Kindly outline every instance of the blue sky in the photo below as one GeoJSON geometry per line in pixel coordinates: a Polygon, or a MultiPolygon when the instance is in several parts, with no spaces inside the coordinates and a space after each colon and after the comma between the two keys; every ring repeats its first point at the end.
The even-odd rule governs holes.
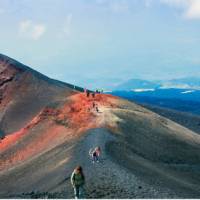
{"type": "Polygon", "coordinates": [[[114,84],[131,78],[156,79],[167,79],[188,76],[200,76],[200,0],[0,0],[0,52],[18,60],[23,63],[53,78],[88,87],[103,87],[108,84],[114,84]]]}

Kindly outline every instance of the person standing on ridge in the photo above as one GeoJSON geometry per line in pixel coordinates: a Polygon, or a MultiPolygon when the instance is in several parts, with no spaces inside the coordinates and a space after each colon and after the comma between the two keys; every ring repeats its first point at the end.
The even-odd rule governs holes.
{"type": "Polygon", "coordinates": [[[83,187],[85,183],[85,177],[83,173],[82,167],[81,166],[77,166],[74,170],[71,176],[71,183],[74,189],[74,191],[75,199],[84,198],[84,187],[83,187]]]}
{"type": "Polygon", "coordinates": [[[101,150],[99,146],[98,145],[95,149],[97,157],[97,161],[99,161],[100,153],[101,155],[101,150]]]}
{"type": "Polygon", "coordinates": [[[87,90],[86,94],[89,99],[90,93],[90,92],[91,91],[87,90]]]}
{"type": "Polygon", "coordinates": [[[98,105],[96,105],[96,112],[98,113],[99,112],[98,105]]]}
{"type": "Polygon", "coordinates": [[[99,158],[101,153],[101,150],[99,146],[94,149],[90,149],[89,151],[89,154],[92,158],[92,162],[95,163],[95,162],[99,162],[99,158]]]}
{"type": "Polygon", "coordinates": [[[92,163],[99,162],[98,159],[98,158],[96,150],[95,149],[92,153],[92,162],[94,162],[92,163]]]}

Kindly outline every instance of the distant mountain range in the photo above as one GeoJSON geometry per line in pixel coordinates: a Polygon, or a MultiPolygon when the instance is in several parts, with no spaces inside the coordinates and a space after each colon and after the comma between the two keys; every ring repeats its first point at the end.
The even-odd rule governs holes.
{"type": "Polygon", "coordinates": [[[196,77],[187,77],[185,78],[176,79],[168,80],[161,80],[151,81],[139,79],[130,79],[124,82],[119,84],[112,88],[112,90],[133,90],[136,92],[151,91],[157,89],[167,89],[172,88],[185,89],[200,90],[200,78],[196,77]]]}
{"type": "Polygon", "coordinates": [[[196,77],[189,77],[185,78],[175,79],[170,80],[154,81],[150,81],[139,79],[131,79],[118,85],[112,89],[109,93],[113,95],[117,96],[142,104],[157,106],[164,108],[172,109],[183,112],[187,112],[195,114],[200,116],[200,78],[196,77]]]}
{"type": "Polygon", "coordinates": [[[161,88],[172,88],[189,89],[198,89],[199,91],[200,87],[200,78],[196,77],[188,77],[179,79],[174,79],[167,81],[163,81],[161,84],[161,88]]]}
{"type": "Polygon", "coordinates": [[[195,114],[200,115],[200,90],[196,90],[180,89],[172,88],[174,89],[156,89],[152,91],[146,91],[146,90],[138,92],[138,91],[131,90],[133,91],[120,90],[122,91],[112,91],[110,94],[124,98],[141,104],[145,104],[157,106],[172,109],[179,111],[192,113],[195,114]]]}

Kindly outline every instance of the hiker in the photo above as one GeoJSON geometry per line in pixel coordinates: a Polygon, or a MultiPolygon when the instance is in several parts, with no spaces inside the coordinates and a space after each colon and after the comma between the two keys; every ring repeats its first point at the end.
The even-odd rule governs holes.
{"type": "Polygon", "coordinates": [[[87,97],[91,96],[90,95],[90,91],[88,89],[87,91],[86,94],[87,92],[87,97]]]}
{"type": "Polygon", "coordinates": [[[92,153],[92,162],[95,163],[95,162],[99,162],[98,157],[96,150],[95,149],[92,153]]]}
{"type": "Polygon", "coordinates": [[[94,109],[95,107],[95,103],[94,101],[92,105],[93,107],[94,109]]]}
{"type": "Polygon", "coordinates": [[[97,147],[93,150],[94,149],[90,149],[89,154],[92,158],[92,162],[95,163],[95,162],[99,162],[99,159],[101,151],[100,147],[99,146],[97,147]]]}
{"type": "Polygon", "coordinates": [[[96,89],[96,93],[100,93],[98,89],[96,89]]]}
{"type": "Polygon", "coordinates": [[[94,99],[95,97],[95,93],[93,91],[92,96],[94,99]]]}
{"type": "Polygon", "coordinates": [[[101,153],[101,150],[99,146],[95,148],[95,150],[97,154],[98,159],[98,161],[101,153]]]}
{"type": "Polygon", "coordinates": [[[74,170],[71,176],[71,183],[74,189],[74,191],[75,199],[84,198],[84,189],[83,187],[85,183],[85,178],[83,173],[82,168],[81,166],[77,166],[74,170]]]}
{"type": "Polygon", "coordinates": [[[98,106],[96,106],[96,111],[99,112],[98,106]]]}

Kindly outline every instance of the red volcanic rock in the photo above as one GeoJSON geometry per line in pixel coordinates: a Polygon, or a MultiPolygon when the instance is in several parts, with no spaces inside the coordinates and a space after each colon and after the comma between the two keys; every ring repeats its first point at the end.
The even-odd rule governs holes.
{"type": "Polygon", "coordinates": [[[0,54],[0,136],[9,134],[17,131],[24,127],[28,123],[45,107],[52,103],[61,101],[65,100],[68,96],[77,92],[73,89],[72,85],[61,82],[51,79],[16,61],[6,56],[0,54]]]}
{"type": "Polygon", "coordinates": [[[59,116],[58,115],[61,111],[57,109],[49,108],[48,107],[43,110],[42,111],[39,115],[39,117],[44,118],[52,116],[57,117],[55,116],[59,116]]]}
{"type": "Polygon", "coordinates": [[[47,150],[48,148],[52,148],[55,144],[64,142],[62,139],[68,137],[67,140],[74,138],[90,129],[94,128],[101,127],[100,120],[98,120],[103,115],[98,115],[92,104],[95,101],[98,106],[105,106],[110,107],[112,103],[111,99],[116,99],[108,95],[100,95],[95,98],[87,98],[83,92],[79,94],[75,94],[68,98],[62,106],[58,108],[46,107],[36,116],[23,128],[20,131],[12,133],[8,135],[1,141],[0,146],[0,155],[6,154],[8,155],[2,159],[4,160],[2,166],[0,163],[0,169],[2,170],[10,167],[18,163],[20,163],[47,150]],[[13,154],[12,150],[12,149],[17,149],[13,154]],[[7,152],[11,151],[12,153],[7,154],[7,152]],[[30,141],[29,138],[33,138],[30,141]],[[35,149],[31,149],[32,146],[35,149]]]}

